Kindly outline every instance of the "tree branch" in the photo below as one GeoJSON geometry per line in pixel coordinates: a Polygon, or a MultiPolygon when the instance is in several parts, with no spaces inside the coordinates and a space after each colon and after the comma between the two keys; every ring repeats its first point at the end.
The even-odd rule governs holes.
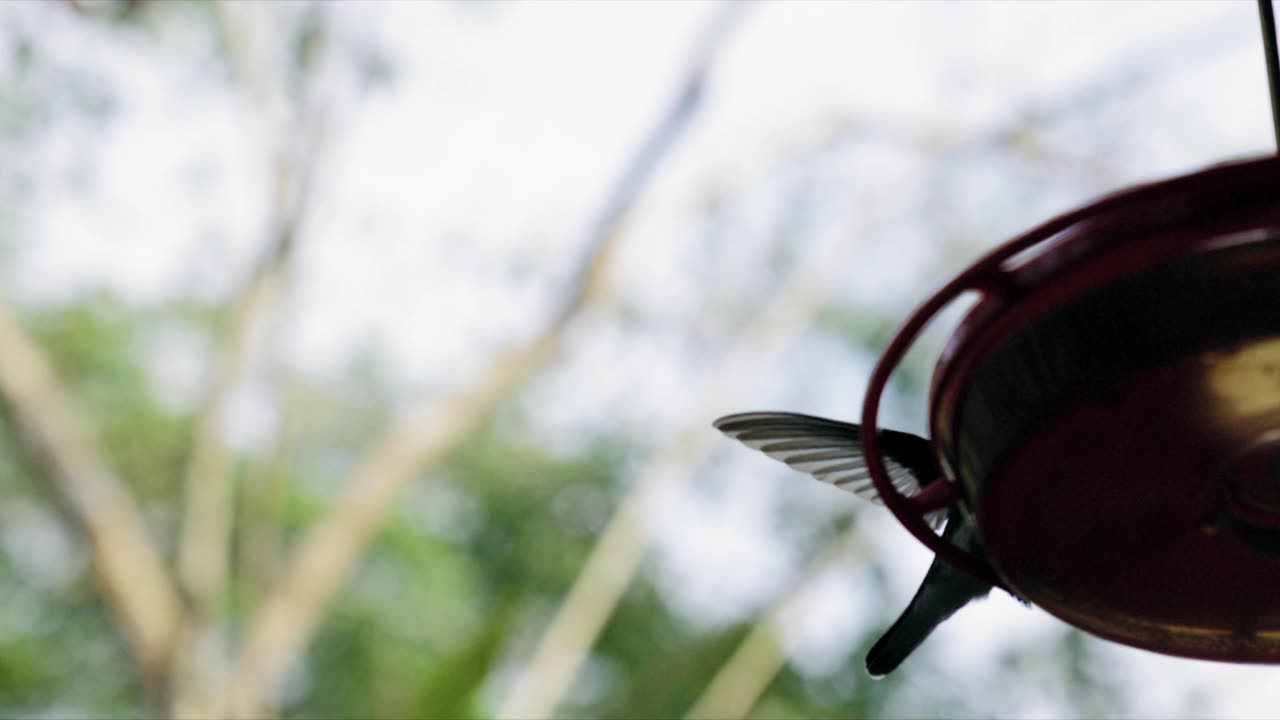
{"type": "Polygon", "coordinates": [[[8,304],[0,301],[0,389],[41,464],[46,468],[57,494],[90,543],[94,572],[139,665],[145,687],[154,695],[161,690],[178,631],[182,606],[157,548],[149,538],[141,514],[128,488],[117,478],[94,439],[84,412],[74,402],[40,349],[21,328],[8,304]]]}
{"type": "Polygon", "coordinates": [[[220,693],[215,686],[221,673],[218,668],[201,666],[199,647],[216,636],[215,608],[227,590],[234,503],[234,485],[231,471],[232,455],[224,440],[222,423],[232,392],[240,385],[251,354],[250,334],[258,322],[267,321],[286,291],[288,265],[296,229],[297,214],[291,211],[283,221],[275,242],[235,299],[224,337],[219,346],[206,399],[196,425],[185,478],[186,496],[185,512],[179,551],[179,578],[190,602],[191,616],[185,626],[179,650],[175,655],[173,707],[174,717],[205,717],[222,715],[220,693]]]}
{"type": "MultiPolygon", "coordinates": [[[[228,400],[242,380],[251,355],[250,335],[259,322],[269,322],[288,286],[290,263],[294,257],[300,225],[308,207],[315,163],[291,147],[291,133],[284,120],[273,117],[271,124],[278,135],[274,188],[276,214],[270,244],[232,301],[227,324],[217,350],[206,395],[196,425],[186,473],[186,507],[179,557],[179,577],[197,607],[204,607],[225,588],[231,522],[232,488],[229,476],[230,454],[223,437],[221,422],[228,400]]],[[[254,94],[262,94],[263,81],[245,80],[254,94]]],[[[314,154],[316,142],[314,137],[306,155],[314,154]]]]}
{"type": "Polygon", "coordinates": [[[293,235],[291,229],[281,232],[275,245],[264,257],[262,263],[245,284],[233,305],[226,332],[218,350],[207,395],[197,423],[186,473],[186,506],[179,560],[180,575],[185,588],[196,605],[207,606],[225,589],[231,521],[232,489],[229,470],[231,456],[222,436],[221,421],[229,396],[238,387],[248,363],[250,345],[249,334],[255,323],[274,308],[283,288],[284,281],[282,267],[287,259],[293,235]]]}
{"type": "Polygon", "coordinates": [[[216,352],[207,390],[195,427],[185,478],[185,510],[178,556],[179,577],[191,603],[191,614],[174,658],[173,714],[178,717],[224,716],[224,694],[218,684],[227,668],[202,665],[200,646],[217,641],[215,607],[226,596],[233,525],[234,487],[231,470],[233,456],[224,439],[224,419],[231,398],[242,382],[253,355],[255,332],[275,324],[281,299],[287,296],[300,228],[308,208],[323,124],[321,119],[304,134],[306,141],[298,148],[294,140],[296,129],[281,98],[286,94],[269,71],[269,63],[252,63],[252,50],[223,3],[221,17],[241,82],[258,102],[271,130],[275,133],[274,202],[270,244],[231,301],[228,320],[216,352]]]}
{"type": "Polygon", "coordinates": [[[403,420],[376,444],[345,483],[344,493],[332,510],[306,533],[291,564],[254,614],[229,688],[233,713],[244,718],[260,713],[261,703],[277,690],[289,665],[302,650],[326,608],[368,546],[395,499],[415,477],[436,464],[461,443],[501,401],[553,356],[568,325],[603,287],[611,256],[627,215],[658,166],[666,158],[700,104],[711,59],[722,35],[743,10],[740,4],[728,4],[718,13],[674,102],[633,157],[587,233],[584,254],[563,307],[537,336],[499,356],[479,381],[439,403],[403,420]]]}

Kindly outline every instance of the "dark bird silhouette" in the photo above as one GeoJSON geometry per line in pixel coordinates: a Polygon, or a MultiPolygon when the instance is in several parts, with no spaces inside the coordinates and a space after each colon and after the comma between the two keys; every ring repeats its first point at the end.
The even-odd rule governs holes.
{"type": "MultiPolygon", "coordinates": [[[[714,426],[727,435],[798,470],[867,499],[879,502],[863,454],[860,431],[857,425],[793,413],[753,412],[726,416],[715,421],[714,426]]],[[[988,596],[992,586],[971,576],[940,559],[935,559],[906,609],[867,654],[866,665],[869,674],[878,678],[893,671],[944,621],[971,601],[988,596]]],[[[879,439],[889,477],[896,489],[910,496],[941,476],[929,441],[919,436],[891,430],[879,430],[879,439]]],[[[945,516],[944,538],[966,551],[983,556],[973,527],[959,509],[954,506],[945,516]]],[[[941,510],[929,519],[934,525],[943,520],[941,510]]]]}

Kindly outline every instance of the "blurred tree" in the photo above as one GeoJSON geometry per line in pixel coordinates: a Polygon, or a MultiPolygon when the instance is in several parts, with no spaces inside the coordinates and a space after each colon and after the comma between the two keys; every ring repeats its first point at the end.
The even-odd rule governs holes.
{"type": "MultiPolygon", "coordinates": [[[[737,693],[733,707],[753,717],[998,716],[1030,707],[1072,717],[1128,713],[1131,693],[1093,641],[1063,628],[1001,651],[992,666],[944,667],[929,644],[904,672],[874,683],[862,673],[862,655],[897,611],[888,568],[859,527],[870,514],[792,486],[768,515],[797,558],[824,558],[811,575],[740,566],[771,589],[753,606],[708,623],[681,607],[650,548],[663,514],[689,493],[726,505],[737,490],[707,481],[714,418],[743,370],[790,362],[800,384],[827,398],[827,377],[810,368],[864,362],[886,341],[906,299],[849,293],[850,227],[874,236],[931,238],[910,283],[931,285],[1016,220],[973,210],[1008,204],[1032,213],[1081,188],[1117,181],[1119,170],[1055,135],[1076,115],[1124,101],[1149,77],[1126,71],[1039,105],[976,137],[871,118],[844,119],[755,176],[727,184],[696,210],[687,255],[662,259],[664,301],[688,306],[663,315],[613,262],[640,199],[714,89],[712,71],[743,10],[731,3],[715,11],[672,93],[602,199],[572,260],[546,270],[545,320],[496,348],[488,362],[407,400],[408,387],[370,348],[333,375],[300,373],[277,346],[292,322],[315,218],[333,220],[317,191],[349,110],[400,81],[403,71],[370,39],[341,31],[342,3],[76,2],[0,6],[6,57],[0,81],[0,260],[11,269],[17,249],[42,241],[27,223],[35,195],[65,199],[97,191],[94,161],[76,155],[129,108],[128,88],[113,81],[166,63],[180,67],[178,86],[225,85],[264,171],[254,257],[246,266],[212,261],[223,227],[207,231],[183,278],[223,272],[225,284],[181,283],[180,298],[137,299],[103,289],[0,302],[0,716],[373,717],[672,717],[685,715],[717,682],[737,693]],[[634,428],[618,417],[599,418],[590,435],[550,443],[535,413],[592,392],[576,374],[575,350],[597,338],[689,357],[681,391],[697,398],[687,427],[634,428]],[[791,661],[785,617],[799,591],[831,569],[862,584],[871,609],[825,670],[791,661]],[[929,179],[916,198],[887,198],[881,179],[850,181],[868,153],[890,146],[929,179]],[[245,396],[255,397],[270,420],[253,443],[229,419],[245,396]],[[112,66],[68,52],[117,41],[137,54],[112,66]],[[741,229],[752,212],[768,215],[763,232],[741,229]],[[194,358],[194,390],[178,380],[185,359],[194,358]],[[968,182],[975,165],[990,169],[989,185],[968,182]],[[815,219],[844,213],[861,220],[823,226],[815,219]],[[789,355],[800,338],[811,355],[789,355]]],[[[898,373],[893,411],[909,421],[927,386],[928,365],[917,357],[898,373]]],[[[478,288],[486,271],[459,262],[418,280],[424,286],[473,271],[478,288]]],[[[424,318],[394,307],[411,331],[430,334],[451,307],[424,318]]],[[[467,22],[492,22],[508,8],[461,3],[467,22]]],[[[909,257],[913,245],[885,242],[891,251],[909,257]]],[[[1123,136],[1113,118],[1100,136],[1123,136]]],[[[529,271],[504,267],[515,285],[529,271]]],[[[868,260],[851,272],[879,272],[868,260]]]]}

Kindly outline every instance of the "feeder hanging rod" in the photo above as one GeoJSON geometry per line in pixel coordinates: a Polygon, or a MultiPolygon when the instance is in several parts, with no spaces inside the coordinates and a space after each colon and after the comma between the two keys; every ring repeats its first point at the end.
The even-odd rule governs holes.
{"type": "Polygon", "coordinates": [[[1276,28],[1272,0],[1258,0],[1258,5],[1261,24],[1272,112],[1272,123],[1278,151],[1280,151],[1280,57],[1277,52],[1276,28]]]}

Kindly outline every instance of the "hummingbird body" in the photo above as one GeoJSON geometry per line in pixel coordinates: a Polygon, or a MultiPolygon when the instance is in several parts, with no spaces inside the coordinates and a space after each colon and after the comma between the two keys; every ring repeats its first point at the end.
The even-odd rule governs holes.
{"type": "MultiPolygon", "coordinates": [[[[756,412],[731,415],[716,420],[714,426],[729,436],[818,479],[874,501],[879,501],[863,456],[860,426],[794,413],[756,412]]],[[[989,594],[993,587],[936,557],[908,607],[866,655],[867,673],[878,678],[893,671],[942,623],[962,607],[989,594]]],[[[880,430],[879,441],[886,459],[886,470],[894,486],[905,494],[912,494],[941,477],[928,439],[893,430],[880,430]]],[[[965,551],[984,557],[973,525],[957,506],[946,513],[943,537],[965,551]]],[[[940,511],[929,519],[936,525],[942,519],[940,511]]]]}

